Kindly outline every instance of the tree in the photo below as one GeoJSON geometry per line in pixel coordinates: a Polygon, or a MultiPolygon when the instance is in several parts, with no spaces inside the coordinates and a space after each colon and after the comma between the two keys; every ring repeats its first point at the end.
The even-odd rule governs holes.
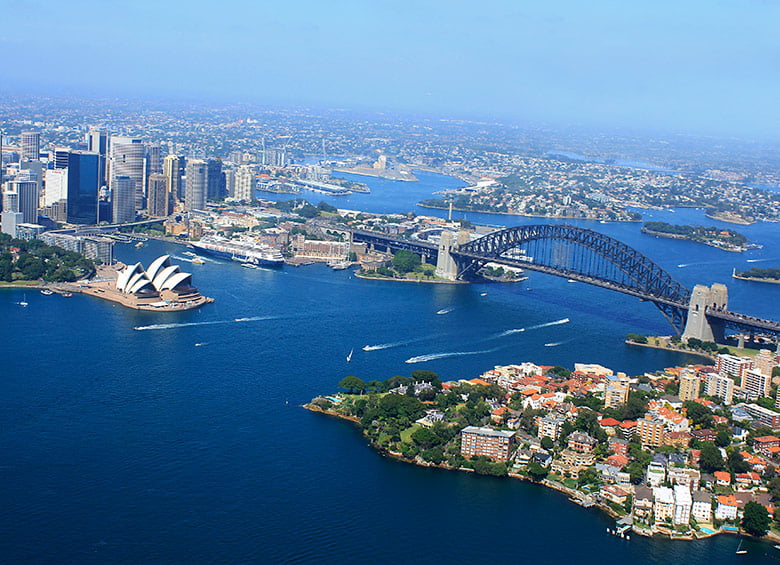
{"type": "Polygon", "coordinates": [[[711,442],[704,442],[701,446],[701,451],[699,463],[702,470],[706,472],[711,473],[715,471],[722,470],[724,466],[724,462],[719,449],[711,442]]]}
{"type": "Polygon", "coordinates": [[[411,435],[411,439],[423,449],[429,449],[441,443],[441,438],[431,430],[427,428],[421,427],[414,431],[411,435]]]}
{"type": "Polygon", "coordinates": [[[762,505],[753,501],[749,501],[745,506],[743,513],[742,524],[742,528],[749,534],[753,536],[760,537],[765,535],[769,529],[770,521],[767,509],[762,505]]]}
{"type": "Polygon", "coordinates": [[[358,392],[362,393],[366,390],[366,386],[365,382],[361,379],[357,377],[353,376],[345,376],[338,384],[339,388],[346,389],[349,393],[353,393],[358,392]]]}
{"type": "Polygon", "coordinates": [[[549,472],[547,468],[543,467],[535,461],[531,461],[527,468],[528,474],[531,479],[537,482],[542,481],[547,476],[549,472]]]}
{"type": "Polygon", "coordinates": [[[401,273],[407,273],[415,270],[420,266],[421,262],[420,256],[406,250],[400,250],[394,254],[392,261],[394,268],[401,273]]]}
{"type": "Polygon", "coordinates": [[[553,449],[554,448],[554,444],[553,440],[549,437],[548,436],[544,436],[541,440],[541,445],[544,449],[549,451],[553,449]]]}
{"type": "Polygon", "coordinates": [[[728,454],[727,463],[729,471],[735,474],[746,473],[751,470],[751,465],[747,462],[744,459],[740,452],[735,449],[730,453],[728,454]]]}
{"type": "Polygon", "coordinates": [[[725,448],[731,444],[731,437],[732,439],[731,433],[725,430],[718,430],[715,441],[716,446],[725,448]]]}

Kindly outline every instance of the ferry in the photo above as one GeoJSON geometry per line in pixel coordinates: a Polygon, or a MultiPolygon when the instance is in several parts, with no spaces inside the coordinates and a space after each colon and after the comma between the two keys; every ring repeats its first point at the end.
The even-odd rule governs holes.
{"type": "Polygon", "coordinates": [[[205,264],[205,261],[199,257],[196,256],[191,259],[191,263],[198,264],[202,265],[205,264]]]}
{"type": "Polygon", "coordinates": [[[205,236],[199,241],[191,242],[191,246],[206,253],[244,263],[273,267],[279,267],[283,265],[284,259],[280,251],[265,244],[247,240],[230,240],[215,236],[205,236]]]}

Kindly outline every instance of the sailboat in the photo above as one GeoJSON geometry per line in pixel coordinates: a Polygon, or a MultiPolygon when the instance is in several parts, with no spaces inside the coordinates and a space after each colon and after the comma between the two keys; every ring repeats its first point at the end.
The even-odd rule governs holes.
{"type": "Polygon", "coordinates": [[[737,549],[735,553],[738,555],[742,555],[747,553],[747,550],[741,548],[743,540],[741,538],[737,549]]]}
{"type": "Polygon", "coordinates": [[[346,360],[348,363],[351,362],[352,356],[353,356],[354,348],[353,349],[352,348],[346,358],[346,360]]]}
{"type": "Polygon", "coordinates": [[[26,294],[23,295],[23,300],[16,303],[20,306],[25,307],[29,306],[28,305],[28,303],[26,300],[26,294]]]}

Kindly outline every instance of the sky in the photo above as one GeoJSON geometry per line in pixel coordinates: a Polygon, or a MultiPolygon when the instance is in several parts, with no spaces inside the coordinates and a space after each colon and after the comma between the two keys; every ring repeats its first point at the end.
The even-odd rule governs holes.
{"type": "Polygon", "coordinates": [[[668,132],[780,140],[780,0],[623,0],[617,1],[331,0],[219,1],[75,0],[52,2],[37,0],[0,0],[0,51],[3,63],[0,90],[29,93],[148,96],[299,106],[411,112],[436,115],[627,128],[649,128],[668,132]]]}

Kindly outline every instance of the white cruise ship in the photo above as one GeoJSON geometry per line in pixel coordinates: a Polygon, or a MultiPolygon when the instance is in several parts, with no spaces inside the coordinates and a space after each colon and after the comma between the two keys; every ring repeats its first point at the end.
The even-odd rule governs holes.
{"type": "Polygon", "coordinates": [[[283,265],[284,259],[280,251],[266,244],[245,240],[231,240],[215,236],[205,236],[199,241],[191,242],[192,247],[209,254],[245,263],[262,266],[277,267],[283,265]]]}

